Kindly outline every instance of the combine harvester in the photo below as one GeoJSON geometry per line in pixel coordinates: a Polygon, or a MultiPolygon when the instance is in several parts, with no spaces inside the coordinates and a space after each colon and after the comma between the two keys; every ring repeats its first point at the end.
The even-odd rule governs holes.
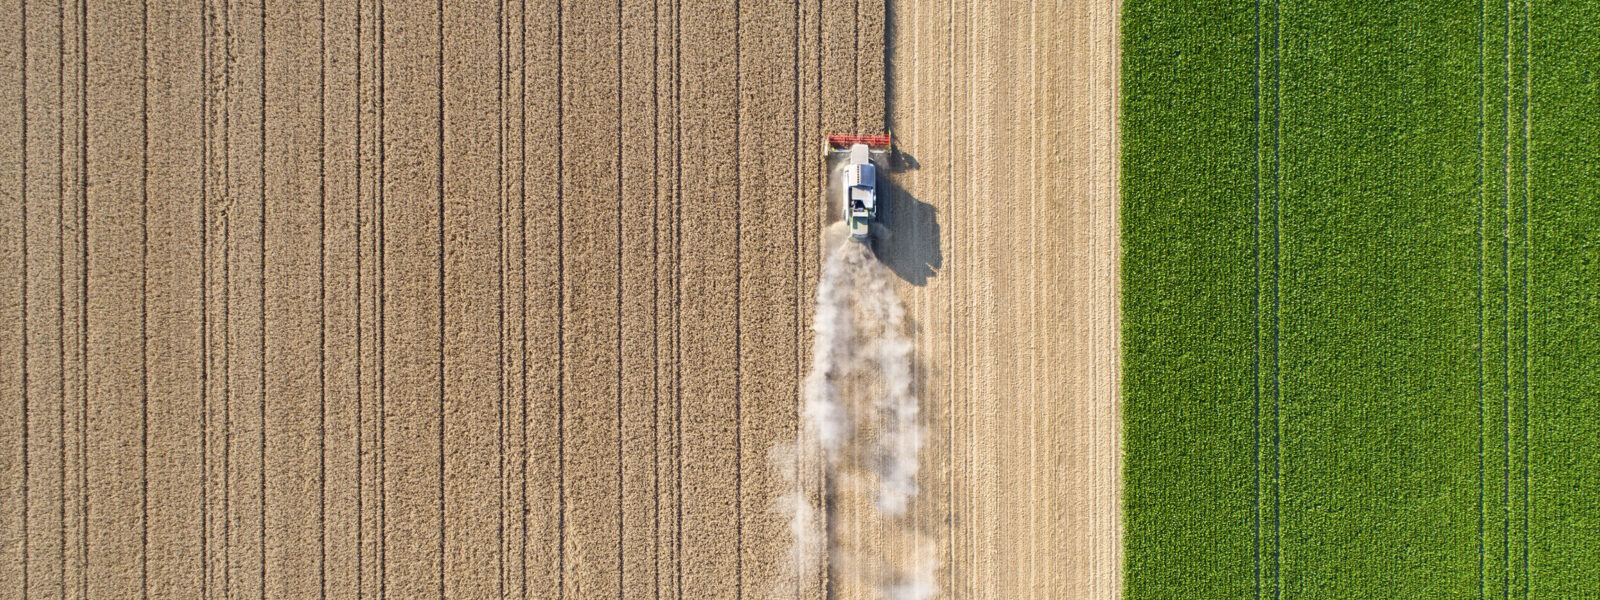
{"type": "Polygon", "coordinates": [[[892,149],[891,137],[887,135],[829,134],[827,138],[827,150],[830,165],[843,154],[844,163],[838,170],[839,178],[840,214],[847,222],[851,240],[862,243],[868,243],[871,236],[871,224],[877,217],[879,198],[876,177],[876,164],[892,149]]]}

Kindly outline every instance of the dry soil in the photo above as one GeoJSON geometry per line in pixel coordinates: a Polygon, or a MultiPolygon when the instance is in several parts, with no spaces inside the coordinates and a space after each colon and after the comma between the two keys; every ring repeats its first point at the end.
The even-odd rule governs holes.
{"type": "MultiPolygon", "coordinates": [[[[1116,364],[1116,0],[1063,0],[1004,6],[975,1],[615,1],[149,0],[143,3],[25,0],[0,6],[0,524],[0,590],[34,597],[759,598],[771,594],[789,548],[785,519],[771,508],[786,484],[767,467],[770,447],[793,434],[808,345],[823,207],[822,131],[894,128],[905,151],[881,249],[912,312],[928,441],[916,515],[936,536],[945,598],[1116,598],[1118,571],[1116,364]]],[[[817,580],[796,594],[816,598],[826,583],[817,580]]]]}

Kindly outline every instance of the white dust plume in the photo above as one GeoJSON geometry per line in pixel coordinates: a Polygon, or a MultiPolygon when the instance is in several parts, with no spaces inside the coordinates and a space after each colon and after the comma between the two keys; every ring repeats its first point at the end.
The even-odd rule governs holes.
{"type": "Polygon", "coordinates": [[[795,441],[774,448],[769,460],[788,482],[790,491],[774,507],[788,518],[793,539],[791,574],[797,590],[807,578],[826,570],[831,591],[851,597],[875,594],[887,600],[930,600],[937,596],[938,546],[907,513],[917,496],[920,453],[924,440],[919,404],[914,392],[914,344],[905,331],[905,309],[896,292],[892,274],[877,259],[868,245],[849,241],[842,222],[826,229],[823,238],[824,261],[818,285],[811,370],[803,383],[803,419],[795,441]],[[845,587],[862,593],[837,592],[845,587]]]}

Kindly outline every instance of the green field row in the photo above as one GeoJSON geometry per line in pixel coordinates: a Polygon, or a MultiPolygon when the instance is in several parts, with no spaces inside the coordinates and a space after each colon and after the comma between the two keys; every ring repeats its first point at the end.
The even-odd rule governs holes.
{"type": "Polygon", "coordinates": [[[1600,2],[1481,3],[1442,0],[1302,2],[1128,0],[1123,15],[1123,225],[1126,583],[1127,598],[1600,598],[1600,2]]]}

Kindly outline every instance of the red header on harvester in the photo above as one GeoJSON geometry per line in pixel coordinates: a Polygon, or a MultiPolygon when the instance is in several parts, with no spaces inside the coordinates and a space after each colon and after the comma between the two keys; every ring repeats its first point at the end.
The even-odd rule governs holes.
{"type": "Polygon", "coordinates": [[[888,149],[891,144],[891,136],[887,134],[828,134],[827,139],[830,148],[844,149],[858,143],[865,144],[874,149],[888,149]]]}

